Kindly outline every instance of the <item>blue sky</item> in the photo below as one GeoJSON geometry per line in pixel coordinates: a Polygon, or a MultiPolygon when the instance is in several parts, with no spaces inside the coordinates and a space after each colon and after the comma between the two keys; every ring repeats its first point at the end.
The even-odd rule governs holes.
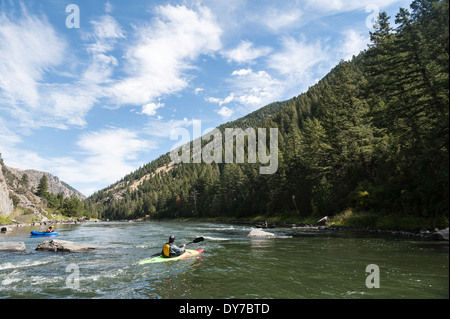
{"type": "Polygon", "coordinates": [[[285,100],[304,92],[326,74],[341,60],[347,60],[367,47],[370,30],[377,12],[386,10],[393,20],[400,7],[409,8],[409,1],[383,0],[379,1],[361,0],[250,1],[236,0],[160,1],[91,1],[0,1],[0,152],[7,165],[22,169],[32,168],[52,173],[87,195],[107,186],[146,163],[171,150],[178,141],[170,139],[170,132],[178,128],[192,129],[193,120],[199,120],[204,130],[241,117],[272,102],[285,100]],[[73,11],[66,12],[66,6],[76,4],[79,9],[79,28],[67,28],[66,20],[73,11]]]}

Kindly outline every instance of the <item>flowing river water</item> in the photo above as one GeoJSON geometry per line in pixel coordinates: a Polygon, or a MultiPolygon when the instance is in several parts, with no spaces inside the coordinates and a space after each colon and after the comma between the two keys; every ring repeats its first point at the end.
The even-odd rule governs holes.
{"type": "Polygon", "coordinates": [[[449,242],[426,241],[416,238],[385,234],[335,230],[303,230],[288,228],[277,228],[266,230],[275,234],[278,238],[247,238],[253,227],[246,225],[206,222],[104,222],[73,225],[56,225],[57,239],[99,246],[97,250],[78,253],[43,252],[34,250],[38,244],[50,238],[29,236],[31,230],[44,230],[44,227],[21,227],[0,236],[0,241],[23,241],[26,245],[26,252],[0,252],[0,299],[43,298],[86,298],[129,299],[134,298],[169,299],[222,299],[227,298],[250,299],[273,298],[277,299],[420,298],[449,298],[449,242]],[[171,234],[177,237],[176,244],[187,243],[200,236],[206,238],[203,242],[189,245],[191,249],[206,249],[201,256],[173,262],[139,265],[138,262],[158,252],[171,234]],[[375,279],[376,272],[366,272],[367,265],[377,265],[379,272],[375,279]],[[367,288],[377,281],[380,288],[367,288]]]}

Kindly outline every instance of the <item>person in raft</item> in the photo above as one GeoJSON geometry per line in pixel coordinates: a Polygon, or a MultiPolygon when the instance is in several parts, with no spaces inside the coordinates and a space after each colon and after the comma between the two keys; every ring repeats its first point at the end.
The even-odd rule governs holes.
{"type": "Polygon", "coordinates": [[[183,244],[181,248],[176,246],[174,243],[175,239],[177,239],[173,235],[169,237],[169,242],[164,245],[162,251],[162,256],[166,258],[169,258],[178,256],[184,253],[185,251],[185,244],[183,244]]]}
{"type": "Polygon", "coordinates": [[[49,233],[54,232],[54,226],[53,225],[49,227],[47,231],[49,233]]]}

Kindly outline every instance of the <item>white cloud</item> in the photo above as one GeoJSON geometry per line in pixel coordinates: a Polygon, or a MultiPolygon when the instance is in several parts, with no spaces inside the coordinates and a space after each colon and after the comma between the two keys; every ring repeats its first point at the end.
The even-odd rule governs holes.
{"type": "Polygon", "coordinates": [[[87,152],[90,156],[114,159],[114,161],[125,159],[134,159],[137,152],[146,150],[148,143],[138,138],[136,133],[127,129],[117,129],[104,129],[99,131],[84,133],[81,136],[77,144],[83,151],[87,152]]]}
{"type": "Polygon", "coordinates": [[[222,32],[209,9],[201,6],[188,7],[167,5],[158,7],[155,11],[156,16],[150,25],[135,27],[134,41],[125,48],[125,55],[118,59],[112,53],[118,41],[125,38],[125,32],[115,19],[108,15],[104,15],[95,20],[90,21],[92,29],[87,31],[82,30],[82,40],[90,59],[87,63],[80,61],[69,51],[64,37],[57,33],[44,17],[39,17],[24,12],[21,17],[13,20],[4,14],[0,14],[0,98],[0,102],[23,127],[34,128],[45,126],[67,129],[71,126],[86,126],[85,115],[101,100],[105,108],[116,108],[123,104],[144,105],[143,112],[151,115],[156,109],[154,100],[162,95],[176,93],[188,86],[191,77],[186,73],[194,68],[194,63],[200,55],[212,54],[222,48],[220,39],[222,32]],[[70,57],[70,63],[76,71],[65,74],[59,70],[70,57]],[[52,72],[69,80],[65,82],[55,82],[49,81],[52,72]],[[120,78],[114,77],[119,66],[125,75],[120,78]]]}
{"type": "Polygon", "coordinates": [[[402,0],[379,0],[375,1],[371,0],[308,0],[304,7],[312,11],[325,12],[329,12],[335,14],[341,12],[346,12],[356,10],[361,10],[366,8],[366,7],[374,4],[380,7],[386,7],[391,5],[397,2],[404,1],[402,0]]]}
{"type": "Polygon", "coordinates": [[[125,37],[122,30],[115,20],[109,16],[103,16],[97,21],[92,21],[93,32],[84,34],[83,39],[94,42],[86,44],[86,49],[92,59],[86,64],[80,63],[77,58],[68,51],[68,45],[63,36],[57,33],[44,17],[40,17],[29,14],[24,10],[19,18],[8,17],[4,14],[0,15],[0,83],[0,103],[17,121],[18,125],[28,129],[43,127],[53,127],[66,130],[69,126],[86,126],[85,117],[88,112],[106,94],[102,85],[110,83],[114,68],[119,64],[114,56],[107,54],[113,47],[117,39],[125,37]],[[76,70],[83,68],[81,72],[62,72],[57,68],[64,67],[69,60],[76,70]],[[52,82],[50,77],[55,74],[64,77],[70,81],[52,82]]]}
{"type": "MultiPolygon", "coordinates": [[[[146,136],[129,129],[110,128],[81,134],[75,145],[79,148],[76,159],[72,153],[62,157],[54,157],[42,156],[33,150],[20,148],[21,140],[14,134],[0,127],[0,149],[6,164],[12,167],[23,169],[35,169],[52,173],[68,184],[74,187],[86,195],[90,195],[95,191],[113,183],[134,170],[143,163],[137,159],[140,154],[148,153],[157,147],[155,142],[148,140],[146,136]]],[[[0,125],[2,121],[0,117],[0,125]]]]}
{"type": "Polygon", "coordinates": [[[269,47],[254,47],[252,42],[247,41],[241,41],[239,45],[235,48],[231,50],[226,51],[222,54],[228,59],[228,62],[248,63],[258,58],[266,55],[271,52],[272,49],[269,47]]]}
{"type": "Polygon", "coordinates": [[[95,86],[104,83],[110,83],[114,68],[118,65],[118,61],[114,56],[106,54],[113,49],[118,39],[126,38],[121,27],[114,18],[108,15],[104,15],[97,20],[90,21],[94,31],[84,34],[84,39],[88,41],[93,40],[94,42],[88,45],[87,49],[91,56],[91,64],[86,69],[83,74],[82,79],[83,82],[89,82],[95,86]]]}
{"type": "Polygon", "coordinates": [[[47,106],[46,114],[39,115],[38,110],[31,114],[35,119],[35,126],[39,126],[56,127],[62,129],[66,129],[70,126],[84,127],[86,125],[85,116],[97,101],[97,97],[101,95],[100,88],[96,86],[92,86],[80,83],[73,84],[43,84],[41,87],[42,96],[41,103],[47,106]]]}
{"type": "Polygon", "coordinates": [[[8,129],[6,121],[0,117],[0,153],[8,149],[14,145],[15,144],[21,141],[21,138],[15,133],[8,129]]]}
{"type": "Polygon", "coordinates": [[[142,107],[142,114],[145,114],[151,116],[156,115],[156,110],[159,108],[164,106],[164,103],[155,103],[151,102],[146,104],[142,107]]]}
{"type": "Polygon", "coordinates": [[[355,55],[355,56],[365,49],[367,49],[367,45],[370,41],[369,37],[365,31],[363,34],[355,30],[351,29],[343,32],[344,37],[345,37],[343,41],[341,41],[341,45],[339,50],[341,54],[342,59],[349,60],[355,55]]]}
{"type": "Polygon", "coordinates": [[[148,122],[146,126],[142,131],[145,134],[150,136],[154,139],[170,138],[171,131],[175,131],[180,128],[184,128],[189,126],[193,124],[194,119],[190,120],[186,118],[182,118],[184,119],[178,120],[171,119],[167,121],[163,121],[159,119],[152,119],[148,122]]]}
{"type": "Polygon", "coordinates": [[[323,47],[322,43],[318,40],[312,43],[307,42],[303,36],[299,41],[292,37],[285,37],[282,41],[283,49],[269,57],[269,66],[280,74],[283,75],[292,75],[296,74],[299,75],[311,72],[311,68],[322,62],[328,61],[331,58],[327,48],[323,47]]]}
{"type": "Polygon", "coordinates": [[[283,11],[279,9],[269,9],[264,18],[262,18],[263,23],[273,31],[277,32],[284,28],[291,27],[292,25],[300,22],[300,18],[303,16],[303,12],[300,9],[296,8],[294,9],[290,9],[283,11]]]}
{"type": "Polygon", "coordinates": [[[297,95],[314,83],[314,79],[324,75],[331,67],[336,59],[330,52],[330,49],[319,40],[312,42],[308,42],[303,36],[298,40],[292,37],[283,37],[281,43],[281,48],[267,57],[266,62],[267,67],[273,71],[270,72],[265,70],[255,71],[250,68],[234,70],[231,75],[227,80],[229,92],[225,97],[210,97],[205,100],[215,103],[222,107],[219,111],[225,115],[229,114],[228,110],[223,108],[224,104],[228,106],[233,103],[234,112],[238,111],[243,115],[278,100],[285,99],[297,95]]]}
{"type": "Polygon", "coordinates": [[[145,104],[162,95],[174,93],[187,87],[189,80],[185,72],[193,67],[191,63],[201,55],[213,53],[221,48],[220,38],[222,31],[217,25],[214,17],[208,8],[199,6],[196,11],[183,6],[177,6],[165,5],[157,8],[158,17],[151,26],[137,28],[138,41],[128,48],[125,57],[126,61],[125,70],[129,75],[117,83],[110,89],[118,103],[129,104],[145,104]]]}
{"type": "Polygon", "coordinates": [[[103,15],[97,20],[92,20],[91,23],[94,28],[93,32],[96,37],[100,39],[112,39],[125,38],[124,33],[121,27],[118,23],[112,16],[108,15],[103,15]]]}
{"type": "Polygon", "coordinates": [[[58,65],[63,61],[66,44],[65,39],[56,34],[54,30],[43,17],[32,16],[24,12],[23,17],[15,21],[0,13],[0,93],[9,101],[12,106],[25,106],[28,108],[37,108],[39,105],[39,82],[43,80],[46,72],[50,69],[58,65]]]}
{"type": "MultiPolygon", "coordinates": [[[[247,113],[272,102],[278,99],[283,92],[283,85],[279,80],[275,79],[265,71],[260,71],[256,72],[251,69],[240,69],[232,72],[232,76],[228,81],[232,92],[224,98],[211,97],[207,98],[208,102],[219,104],[220,106],[234,102],[237,106],[241,106],[241,110],[243,114],[247,113]]],[[[225,114],[229,114],[229,112],[225,109],[221,111],[225,114]]]]}
{"type": "Polygon", "coordinates": [[[233,110],[225,106],[224,106],[217,110],[216,112],[225,119],[228,119],[234,112],[233,110]]]}
{"type": "Polygon", "coordinates": [[[149,141],[130,129],[122,129],[112,128],[98,131],[83,133],[79,138],[76,144],[79,148],[82,155],[85,155],[79,161],[72,158],[67,158],[63,161],[53,160],[52,169],[59,177],[71,185],[76,185],[84,194],[89,195],[91,189],[98,189],[114,182],[135,169],[137,165],[136,161],[139,154],[149,152],[157,146],[154,143],[149,141]]]}
{"type": "Polygon", "coordinates": [[[233,77],[235,75],[239,76],[243,76],[248,75],[253,73],[253,70],[249,68],[250,69],[246,69],[234,70],[232,73],[233,77]]]}

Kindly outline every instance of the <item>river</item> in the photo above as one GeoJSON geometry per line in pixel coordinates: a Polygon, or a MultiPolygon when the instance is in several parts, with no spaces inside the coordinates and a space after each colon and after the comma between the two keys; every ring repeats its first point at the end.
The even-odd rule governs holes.
{"type": "Polygon", "coordinates": [[[430,241],[396,235],[336,230],[303,230],[287,228],[276,228],[268,230],[279,237],[263,239],[246,237],[252,228],[248,225],[206,222],[191,222],[157,221],[151,222],[105,222],[70,225],[56,225],[57,239],[90,244],[101,248],[81,253],[36,252],[37,245],[48,238],[29,236],[31,230],[45,230],[38,227],[21,227],[0,236],[0,241],[23,241],[26,245],[26,252],[0,252],[0,299],[40,298],[66,298],[135,299],[140,298],[163,299],[222,299],[226,298],[253,299],[273,298],[277,299],[420,298],[449,298],[449,243],[430,241]],[[206,249],[201,256],[174,262],[138,265],[139,261],[159,251],[171,233],[177,237],[176,244],[191,242],[195,237],[204,236],[204,242],[189,245],[191,249],[206,249]],[[370,273],[365,270],[368,265],[376,265],[377,269],[370,273]],[[367,288],[377,282],[379,287],[367,288]]]}

